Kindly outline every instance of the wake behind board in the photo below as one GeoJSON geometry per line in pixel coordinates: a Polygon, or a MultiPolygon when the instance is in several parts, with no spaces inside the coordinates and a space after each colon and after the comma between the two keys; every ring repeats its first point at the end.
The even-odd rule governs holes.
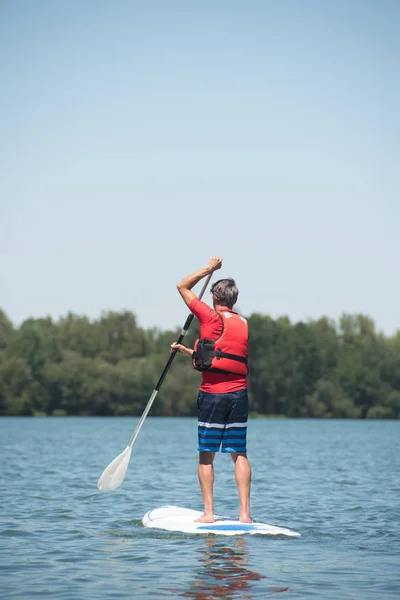
{"type": "Polygon", "coordinates": [[[214,523],[203,523],[194,521],[203,514],[199,511],[173,506],[164,506],[152,510],[146,513],[143,517],[142,522],[145,527],[160,529],[168,531],[176,532],[200,534],[217,534],[227,536],[249,534],[274,535],[283,535],[293,537],[300,537],[300,533],[289,529],[258,522],[248,523],[242,523],[239,521],[223,517],[216,516],[214,523]]]}

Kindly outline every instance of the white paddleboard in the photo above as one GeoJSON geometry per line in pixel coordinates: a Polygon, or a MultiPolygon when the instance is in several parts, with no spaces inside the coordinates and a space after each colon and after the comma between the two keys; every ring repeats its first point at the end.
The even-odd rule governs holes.
{"type": "Polygon", "coordinates": [[[246,523],[223,517],[216,516],[214,523],[206,523],[196,522],[196,519],[200,517],[203,512],[174,506],[163,506],[152,510],[146,513],[143,517],[142,522],[145,527],[149,528],[153,528],[176,532],[203,534],[216,534],[229,536],[236,535],[250,534],[273,535],[282,535],[294,537],[300,537],[300,533],[289,529],[258,522],[246,523]]]}

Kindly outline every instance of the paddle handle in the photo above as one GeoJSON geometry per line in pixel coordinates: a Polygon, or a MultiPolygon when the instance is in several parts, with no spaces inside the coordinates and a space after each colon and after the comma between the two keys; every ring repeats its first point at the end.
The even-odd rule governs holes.
{"type": "MultiPolygon", "coordinates": [[[[157,383],[151,395],[143,413],[131,438],[128,444],[129,447],[132,447],[138,435],[143,424],[160,388],[171,365],[177,353],[177,350],[173,350],[170,354],[169,358],[157,383]]],[[[181,344],[183,339],[187,332],[192,322],[194,317],[193,313],[190,313],[187,318],[176,343],[181,344]]],[[[207,277],[198,297],[200,299],[202,298],[212,276],[211,272],[207,277]]]]}

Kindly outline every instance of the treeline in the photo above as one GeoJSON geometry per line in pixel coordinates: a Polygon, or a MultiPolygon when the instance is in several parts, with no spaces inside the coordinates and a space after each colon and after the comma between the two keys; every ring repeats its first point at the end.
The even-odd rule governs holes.
{"type": "MultiPolygon", "coordinates": [[[[51,318],[29,319],[17,328],[0,309],[0,415],[141,415],[168,357],[171,343],[177,339],[180,331],[146,330],[138,326],[135,315],[129,312],[103,314],[98,320],[91,321],[87,317],[70,314],[54,323],[51,318]]],[[[266,315],[254,314],[249,317],[250,347],[249,389],[252,414],[297,417],[374,418],[400,418],[400,331],[390,338],[376,331],[372,319],[362,315],[343,315],[338,324],[325,318],[314,321],[292,323],[285,317],[274,320],[266,315]]],[[[201,376],[185,357],[177,356],[152,407],[151,414],[161,416],[194,416],[196,412],[196,398],[201,376]]],[[[185,341],[191,346],[198,333],[196,319],[185,341]]]]}

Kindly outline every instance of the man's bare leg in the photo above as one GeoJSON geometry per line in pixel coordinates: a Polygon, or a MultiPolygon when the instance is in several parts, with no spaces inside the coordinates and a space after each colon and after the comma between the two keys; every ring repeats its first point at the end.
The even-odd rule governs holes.
{"type": "Polygon", "coordinates": [[[231,454],[235,467],[235,475],[240,501],[240,521],[245,523],[252,522],[250,514],[250,499],[251,477],[251,467],[246,453],[238,453],[232,452],[231,454]]]}
{"type": "Polygon", "coordinates": [[[199,522],[211,523],[214,522],[213,494],[214,472],[213,463],[215,452],[200,452],[199,455],[198,476],[204,503],[204,514],[195,521],[199,522]]]}

